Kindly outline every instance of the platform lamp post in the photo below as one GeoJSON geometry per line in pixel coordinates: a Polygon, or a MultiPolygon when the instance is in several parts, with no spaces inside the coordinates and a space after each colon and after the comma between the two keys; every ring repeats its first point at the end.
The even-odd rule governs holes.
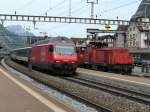
{"type": "Polygon", "coordinates": [[[94,18],[94,5],[97,4],[98,4],[98,0],[86,0],[88,1],[86,2],[91,4],[91,18],[94,18]]]}

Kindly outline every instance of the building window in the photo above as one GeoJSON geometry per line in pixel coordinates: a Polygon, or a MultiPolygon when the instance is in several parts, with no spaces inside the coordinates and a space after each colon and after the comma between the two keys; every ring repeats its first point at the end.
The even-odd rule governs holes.
{"type": "Polygon", "coordinates": [[[132,39],[133,43],[133,47],[136,47],[136,37],[134,33],[132,39]]]}
{"type": "Polygon", "coordinates": [[[144,23],[144,27],[147,27],[146,23],[145,25],[144,23]]]}
{"type": "Polygon", "coordinates": [[[132,31],[132,27],[131,26],[130,31],[132,31]]]}
{"type": "Polygon", "coordinates": [[[148,33],[145,33],[145,37],[149,38],[148,37],[148,33]]]}
{"type": "Polygon", "coordinates": [[[132,47],[132,35],[130,34],[129,42],[129,46],[132,47]]]}
{"type": "Polygon", "coordinates": [[[134,35],[130,34],[129,42],[129,46],[132,47],[136,47],[137,43],[136,42],[136,36],[137,35],[133,34],[134,35]]]}

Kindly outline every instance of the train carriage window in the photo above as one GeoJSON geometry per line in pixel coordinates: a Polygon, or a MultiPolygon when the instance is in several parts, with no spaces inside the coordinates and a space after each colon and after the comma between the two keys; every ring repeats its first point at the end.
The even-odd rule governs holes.
{"type": "Polygon", "coordinates": [[[49,46],[49,51],[52,52],[53,52],[54,49],[52,45],[49,46]]]}

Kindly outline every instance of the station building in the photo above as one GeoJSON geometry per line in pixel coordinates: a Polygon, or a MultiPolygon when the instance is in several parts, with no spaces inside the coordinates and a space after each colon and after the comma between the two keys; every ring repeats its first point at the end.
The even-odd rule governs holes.
{"type": "Polygon", "coordinates": [[[132,16],[130,24],[125,26],[126,25],[118,26],[118,31],[121,30],[125,32],[123,33],[117,33],[116,36],[116,47],[128,47],[134,49],[138,49],[136,48],[142,49],[149,48],[150,46],[150,25],[148,24],[143,23],[146,22],[150,22],[150,1],[148,0],[142,0],[142,1],[135,14],[132,16]]]}
{"type": "Polygon", "coordinates": [[[133,48],[148,48],[150,44],[149,35],[149,30],[148,26],[140,25],[138,25],[134,23],[133,23],[129,26],[128,30],[128,34],[127,41],[128,47],[133,48]]]}

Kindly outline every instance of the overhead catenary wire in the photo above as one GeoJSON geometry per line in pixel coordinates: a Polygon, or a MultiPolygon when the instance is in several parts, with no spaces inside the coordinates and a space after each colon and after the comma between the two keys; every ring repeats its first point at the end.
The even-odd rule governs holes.
{"type": "MultiPolygon", "coordinates": [[[[49,7],[46,11],[44,11],[44,13],[41,14],[42,16],[43,14],[47,14],[49,11],[53,11],[53,12],[51,12],[51,14],[55,12],[53,10],[58,10],[61,9],[60,11],[62,12],[58,13],[57,15],[61,16],[60,15],[64,15],[65,13],[68,13],[68,8],[67,7],[64,7],[65,3],[68,3],[67,1],[69,0],[64,0],[60,2],[59,3],[52,7],[49,7]],[[62,9],[64,9],[62,10],[62,9]],[[64,10],[65,9],[65,10],[64,10]]],[[[74,11],[72,6],[71,6],[71,14],[83,8],[83,7],[86,8],[83,6],[74,11]]],[[[81,0],[81,1],[73,2],[73,0],[71,2],[73,2],[72,4],[75,5],[75,4],[77,5],[84,2],[81,0]]],[[[56,14],[56,13],[55,13],[56,14]]]]}
{"type": "MultiPolygon", "coordinates": [[[[116,7],[106,10],[102,11],[104,12],[108,12],[116,10],[120,8],[126,7],[134,4],[139,2],[140,1],[142,0],[135,0],[130,2],[129,2],[125,4],[120,5],[116,7]]],[[[78,13],[78,14],[80,13],[78,12],[83,13],[82,9],[87,8],[84,6],[82,7],[80,7],[72,11],[72,13],[78,13]]],[[[55,29],[58,28],[57,26],[54,26],[55,29]]],[[[64,28],[64,26],[60,27],[60,25],[59,28],[63,28],[62,27],[64,28]]],[[[68,25],[67,24],[67,26],[68,26],[68,25]]],[[[52,27],[52,29],[53,29],[53,28],[52,27]]]]}
{"type": "Polygon", "coordinates": [[[130,5],[132,5],[139,2],[140,1],[142,0],[134,0],[134,1],[126,3],[127,4],[123,4],[121,5],[113,8],[107,9],[102,11],[101,13],[105,13],[116,10],[122,8],[126,7],[130,5]]]}
{"type": "MultiPolygon", "coordinates": [[[[75,10],[72,11],[72,13],[78,13],[78,11],[80,11],[85,8],[85,4],[84,6],[80,6],[80,7],[75,9],[75,10]]],[[[86,4],[86,6],[87,6],[87,5],[86,4]]]]}
{"type": "MultiPolygon", "coordinates": [[[[59,29],[67,27],[69,24],[70,26],[69,22],[67,25],[64,25],[60,27],[60,25],[56,25],[51,28],[48,29],[51,30],[58,29],[59,27],[59,29]]],[[[71,11],[71,13],[73,13],[81,9],[82,7],[83,9],[83,6],[75,10],[71,11]]],[[[68,10],[64,11],[58,14],[59,15],[65,14],[63,13],[67,11],[68,10]]],[[[63,2],[64,3],[63,1],[61,2],[54,6],[57,6],[63,2]]],[[[80,2],[76,2],[75,4],[79,3],[80,2]]],[[[67,0],[63,0],[65,1],[67,0]]],[[[81,2],[83,2],[82,0],[81,2]]],[[[53,8],[54,10],[54,7],[53,8]]]]}
{"type": "Polygon", "coordinates": [[[65,0],[62,1],[58,3],[52,7],[51,6],[43,13],[48,13],[50,11],[55,10],[53,9],[57,10],[55,9],[61,6],[65,4],[64,3],[67,1],[65,0]]]}
{"type": "MultiPolygon", "coordinates": [[[[87,7],[83,6],[84,7],[81,7],[73,11],[72,12],[72,13],[77,15],[78,13],[78,15],[84,13],[85,9],[87,12],[87,7]]],[[[86,6],[87,6],[87,5],[86,4],[86,6]]]]}
{"type": "Polygon", "coordinates": [[[22,10],[31,5],[34,3],[35,3],[36,0],[29,0],[27,3],[22,6],[21,6],[14,11],[18,11],[22,10]]]}
{"type": "MultiPolygon", "coordinates": [[[[85,5],[80,6],[75,9],[73,8],[75,7],[72,7],[71,12],[72,16],[74,15],[72,14],[79,13],[84,9],[84,11],[86,7],[84,7],[88,5],[87,4],[83,4],[85,5]]],[[[58,15],[63,15],[63,17],[66,12],[66,15],[68,10],[67,9],[57,14],[58,15]]],[[[82,3],[83,1],[78,2],[80,1],[75,2],[71,3],[75,5],[76,3],[77,5],[82,3]]]]}
{"type": "MultiPolygon", "coordinates": [[[[122,5],[110,9],[112,9],[104,10],[104,13],[107,13],[107,12],[113,11],[119,9],[120,8],[126,7],[130,5],[133,5],[133,2],[131,2],[127,4],[124,4],[124,5],[122,4],[122,5]],[[132,3],[132,4],[131,3],[132,3]]],[[[57,9],[60,9],[60,6],[62,10],[62,6],[66,5],[64,3],[67,3],[63,1],[66,1],[66,0],[64,0],[60,2],[54,6],[52,7],[49,7],[49,10],[46,11],[47,13],[48,11],[53,10],[57,8],[57,9]]],[[[72,14],[78,14],[78,15],[82,13],[85,13],[83,10],[87,10],[87,7],[83,6],[83,7],[80,7],[74,10],[72,10],[72,14]]],[[[136,1],[134,0],[134,3],[141,0],[136,0],[136,1]]],[[[66,14],[68,10],[65,10],[66,11],[66,14]]],[[[77,5],[77,6],[80,6],[80,5],[77,5]]],[[[60,13],[59,15],[61,15],[60,13]]],[[[64,8],[63,9],[64,10],[64,8]]],[[[102,11],[103,12],[103,11],[102,11]]],[[[53,13],[53,12],[52,12],[53,13]]]]}
{"type": "MultiPolygon", "coordinates": [[[[69,26],[67,25],[71,25],[69,23],[66,25],[64,25],[60,27],[60,25],[53,26],[52,28],[49,28],[49,30],[59,29],[69,26]]],[[[84,6],[82,6],[76,9],[71,11],[72,15],[74,13],[79,13],[77,12],[82,10],[80,9],[85,9],[85,6],[84,8],[85,4],[84,6]]],[[[80,2],[76,2],[73,4],[78,4],[84,2],[82,0],[80,2]]],[[[63,13],[67,11],[68,10],[64,11],[58,14],[59,15],[65,14],[63,13]]],[[[86,6],[87,6],[88,5],[86,5],[86,6]]]]}
{"type": "MultiPolygon", "coordinates": [[[[72,10],[72,15],[73,13],[78,13],[79,14],[79,13],[83,13],[82,9],[86,9],[85,5],[84,6],[80,6],[80,7],[74,10],[72,10]]],[[[60,29],[65,27],[68,26],[69,24],[68,25],[63,25],[64,26],[56,25],[56,26],[54,26],[54,27],[50,28],[51,30],[54,30],[54,29],[60,29]]],[[[121,7],[127,5],[127,4],[121,5],[121,7]]],[[[133,1],[131,2],[130,3],[133,3],[133,1]]],[[[58,14],[61,15],[61,14],[58,14]]],[[[137,1],[137,0],[136,0],[137,1]]],[[[139,0],[138,1],[139,1],[139,0]]],[[[135,1],[134,1],[135,2],[135,1]]],[[[129,4],[129,3],[128,3],[129,4]]],[[[117,8],[118,8],[118,7],[117,8]]],[[[67,10],[66,10],[67,11],[67,10]]],[[[64,14],[64,13],[63,13],[64,14]]]]}
{"type": "MultiPolygon", "coordinates": [[[[102,11],[101,13],[107,13],[118,9],[123,8],[128,6],[133,5],[136,3],[140,2],[142,0],[135,0],[130,2],[129,2],[125,4],[120,5],[116,7],[102,11]]],[[[74,10],[72,10],[72,14],[80,14],[85,12],[82,10],[86,10],[84,9],[88,10],[86,8],[84,4],[84,6],[80,6],[80,7],[74,10]]],[[[122,0],[118,0],[120,1],[122,0]]],[[[82,2],[82,1],[81,0],[81,2],[82,2]]],[[[86,4],[86,6],[87,6],[87,5],[86,4]]],[[[59,13],[59,15],[60,15],[60,14],[59,13]]]]}

